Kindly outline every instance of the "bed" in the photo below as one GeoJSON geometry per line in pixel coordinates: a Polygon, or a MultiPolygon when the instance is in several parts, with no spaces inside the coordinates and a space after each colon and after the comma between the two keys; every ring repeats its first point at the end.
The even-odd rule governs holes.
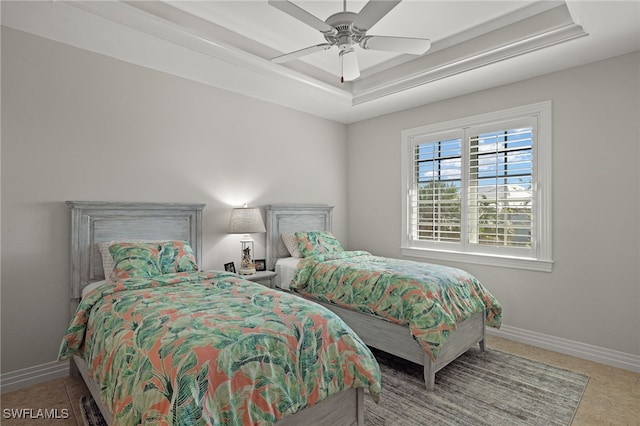
{"type": "MultiPolygon", "coordinates": [[[[336,255],[317,255],[317,260],[293,258],[283,239],[283,235],[290,238],[293,233],[311,235],[324,231],[332,231],[332,207],[325,205],[271,205],[266,207],[267,224],[266,263],[268,269],[275,270],[278,274],[276,281],[279,288],[287,290],[292,282],[296,287],[291,290],[319,303],[337,314],[370,346],[422,365],[426,389],[435,390],[435,374],[473,346],[477,345],[484,351],[485,329],[487,324],[499,327],[501,319],[501,306],[468,272],[442,266],[404,260],[390,259],[391,266],[382,263],[377,269],[404,267],[432,268],[427,273],[434,275],[444,276],[447,280],[454,275],[457,283],[473,282],[472,292],[479,291],[483,300],[474,300],[480,307],[460,320],[456,320],[451,324],[438,323],[437,326],[448,331],[431,334],[440,340],[430,346],[423,341],[417,326],[408,320],[401,323],[386,317],[387,310],[364,312],[361,305],[355,308],[343,302],[349,297],[350,286],[344,286],[337,281],[355,282],[362,277],[374,289],[381,279],[375,272],[350,264],[344,267],[335,266],[344,261],[336,255]],[[330,292],[320,288],[315,281],[302,279],[314,274],[324,277],[323,282],[333,285],[330,292]],[[344,271],[354,273],[348,277],[344,271]],[[464,276],[464,282],[457,275],[464,276]],[[315,286],[307,284],[312,281],[315,286]]],[[[388,259],[374,257],[365,252],[349,252],[344,255],[349,263],[353,254],[353,264],[359,265],[374,262],[387,262],[388,259]]],[[[424,335],[432,332],[423,327],[424,335]]]]}
{"type": "Polygon", "coordinates": [[[59,359],[70,359],[85,382],[108,424],[276,424],[364,425],[364,388],[378,401],[380,394],[380,371],[374,357],[358,337],[335,315],[295,296],[270,289],[225,271],[200,271],[202,244],[202,204],[71,202],[66,203],[71,210],[70,287],[72,320],[60,348],[59,359]],[[112,272],[110,265],[105,268],[101,251],[107,246],[115,264],[113,282],[104,278],[112,272]]]}

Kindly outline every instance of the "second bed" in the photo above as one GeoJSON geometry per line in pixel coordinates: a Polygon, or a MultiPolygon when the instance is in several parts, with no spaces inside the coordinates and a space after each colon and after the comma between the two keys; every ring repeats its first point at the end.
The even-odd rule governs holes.
{"type": "Polygon", "coordinates": [[[435,373],[477,344],[484,350],[485,326],[500,327],[502,310],[498,301],[469,273],[459,269],[419,262],[379,257],[363,251],[344,251],[332,234],[332,207],[324,205],[272,205],[266,207],[267,227],[266,264],[268,268],[278,272],[277,282],[280,288],[291,291],[317,302],[339,315],[363,340],[366,344],[423,366],[425,383],[428,390],[435,389],[435,373]]]}

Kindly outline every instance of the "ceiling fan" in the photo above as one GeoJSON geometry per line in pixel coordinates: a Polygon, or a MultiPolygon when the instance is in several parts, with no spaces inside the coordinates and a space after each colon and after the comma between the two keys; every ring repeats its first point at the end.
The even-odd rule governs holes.
{"type": "Polygon", "coordinates": [[[333,14],[323,21],[295,4],[287,0],[267,0],[270,5],[321,32],[327,42],[275,57],[270,60],[275,63],[284,63],[320,51],[326,50],[334,46],[338,47],[342,64],[342,73],[341,82],[355,80],[361,75],[354,46],[358,45],[363,49],[386,51],[420,55],[430,49],[430,39],[402,37],[367,35],[367,31],[372,27],[390,11],[399,4],[401,0],[369,0],[359,13],[350,12],[346,10],[346,0],[343,0],[343,11],[333,14]]]}

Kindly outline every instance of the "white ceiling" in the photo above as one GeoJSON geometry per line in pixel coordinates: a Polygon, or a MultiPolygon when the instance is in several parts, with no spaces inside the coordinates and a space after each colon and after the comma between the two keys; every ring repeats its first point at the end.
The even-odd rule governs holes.
{"type": "MultiPolygon", "coordinates": [[[[354,82],[340,84],[340,64],[337,47],[282,65],[272,63],[269,58],[326,41],[319,32],[269,5],[266,0],[239,0],[233,1],[171,1],[167,2],[63,1],[22,2],[1,1],[2,24],[85,49],[345,123],[349,123],[423,104],[623,54],[640,50],[640,1],[463,1],[404,0],[371,29],[367,34],[429,38],[433,47],[421,57],[357,49],[362,76],[354,82]]],[[[292,0],[296,4],[322,20],[344,8],[341,0],[292,0]]],[[[347,1],[347,10],[358,12],[367,1],[347,1]]]]}
{"type": "MultiPolygon", "coordinates": [[[[475,1],[415,1],[407,0],[400,4],[370,30],[369,34],[427,38],[435,41],[442,40],[464,30],[480,25],[535,2],[531,1],[510,2],[498,1],[479,2],[475,1]]],[[[235,1],[195,2],[175,1],[170,4],[180,9],[216,23],[232,31],[271,47],[283,53],[326,42],[320,32],[275,9],[265,1],[235,1]]],[[[293,1],[298,5],[323,21],[333,14],[343,10],[343,2],[339,0],[311,1],[293,1]]],[[[340,71],[337,50],[333,49],[304,57],[303,61],[331,73],[338,82],[340,71]]],[[[364,52],[358,48],[361,71],[378,65],[383,62],[400,56],[389,52],[375,51],[364,52]]],[[[347,11],[359,12],[368,1],[356,0],[347,0],[347,11]]]]}

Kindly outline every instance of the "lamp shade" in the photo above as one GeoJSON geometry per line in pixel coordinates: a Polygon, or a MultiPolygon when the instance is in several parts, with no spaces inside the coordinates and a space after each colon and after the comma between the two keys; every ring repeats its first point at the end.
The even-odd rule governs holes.
{"type": "Polygon", "coordinates": [[[228,233],[235,234],[240,234],[261,233],[266,232],[265,226],[259,209],[257,208],[233,208],[228,230],[228,233]]]}

